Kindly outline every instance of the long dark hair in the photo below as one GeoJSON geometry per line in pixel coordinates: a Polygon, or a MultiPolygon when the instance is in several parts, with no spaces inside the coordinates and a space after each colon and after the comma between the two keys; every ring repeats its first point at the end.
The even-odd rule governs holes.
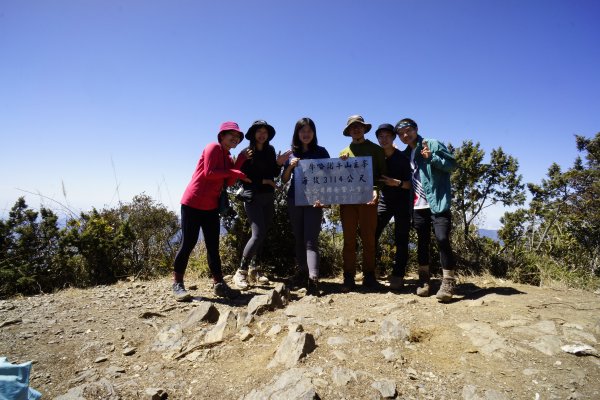
{"type": "Polygon", "coordinates": [[[316,148],[318,143],[316,127],[312,119],[305,117],[297,121],[295,126],[294,131],[292,142],[292,150],[295,156],[299,155],[303,152],[302,147],[302,143],[299,138],[299,130],[305,126],[309,126],[314,133],[313,139],[308,145],[309,151],[316,148]]]}
{"type": "MultiPolygon", "coordinates": [[[[265,151],[269,156],[276,157],[276,153],[274,147],[270,144],[270,140],[268,140],[264,143],[263,147],[263,151],[265,151]]],[[[250,149],[256,154],[257,149],[256,138],[256,130],[253,135],[248,138],[250,139],[248,139],[250,143],[248,147],[250,149]]],[[[250,161],[251,164],[253,164],[254,158],[254,156],[250,161]]]]}

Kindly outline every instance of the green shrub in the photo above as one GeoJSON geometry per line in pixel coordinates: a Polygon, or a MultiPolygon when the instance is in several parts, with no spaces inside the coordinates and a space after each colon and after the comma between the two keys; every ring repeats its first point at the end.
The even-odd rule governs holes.
{"type": "Polygon", "coordinates": [[[145,195],[135,196],[131,203],[121,205],[115,208],[82,212],[77,218],[69,218],[63,228],[59,228],[57,215],[43,206],[39,213],[28,208],[24,198],[19,198],[10,211],[8,219],[0,221],[0,298],[18,293],[29,294],[50,291],[67,286],[85,286],[111,283],[122,277],[133,275],[143,277],[158,276],[170,271],[176,250],[176,234],[179,230],[179,222],[175,214],[145,195]]]}
{"type": "Polygon", "coordinates": [[[133,239],[125,250],[125,257],[129,259],[128,263],[129,267],[127,273],[145,278],[163,275],[171,272],[173,263],[177,250],[178,241],[174,240],[180,229],[178,218],[174,212],[167,210],[165,206],[157,203],[147,195],[143,194],[134,197],[131,203],[122,205],[118,210],[121,219],[127,221],[128,227],[133,235],[133,239]]]}

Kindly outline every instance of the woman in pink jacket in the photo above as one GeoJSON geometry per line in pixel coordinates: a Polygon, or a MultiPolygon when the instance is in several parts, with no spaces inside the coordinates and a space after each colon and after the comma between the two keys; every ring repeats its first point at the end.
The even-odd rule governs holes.
{"type": "Polygon", "coordinates": [[[237,297],[239,292],[230,288],[223,279],[219,251],[220,220],[219,215],[219,198],[224,187],[233,185],[237,179],[250,182],[246,175],[237,168],[230,154],[230,150],[236,147],[243,139],[243,134],[236,122],[223,122],[218,133],[218,143],[210,143],[203,151],[192,177],[181,199],[181,211],[182,243],[174,262],[174,275],[173,292],[177,301],[189,301],[193,298],[186,290],[184,284],[184,276],[190,255],[198,240],[201,227],[203,232],[207,253],[208,266],[212,275],[214,294],[219,297],[232,298],[237,297]]]}

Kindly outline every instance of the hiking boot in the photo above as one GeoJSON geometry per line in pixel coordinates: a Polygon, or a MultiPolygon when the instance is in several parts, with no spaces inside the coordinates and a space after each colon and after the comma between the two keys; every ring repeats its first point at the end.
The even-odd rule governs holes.
{"type": "Polygon", "coordinates": [[[378,281],[374,273],[365,273],[363,277],[362,285],[363,289],[364,289],[369,292],[378,292],[383,290],[384,286],[380,283],[378,281]]]}
{"type": "Polygon", "coordinates": [[[219,297],[230,299],[232,299],[237,298],[240,294],[239,290],[232,289],[228,286],[226,282],[222,281],[214,284],[213,287],[214,294],[219,297]]]}
{"type": "Polygon", "coordinates": [[[430,290],[429,283],[419,283],[419,285],[417,288],[416,292],[417,296],[424,297],[428,297],[429,295],[430,290]]]}
{"type": "Polygon", "coordinates": [[[250,268],[248,271],[248,283],[255,285],[261,284],[262,285],[267,285],[270,283],[269,279],[265,276],[259,268],[250,268]]]}
{"type": "Polygon", "coordinates": [[[247,278],[248,274],[248,271],[240,269],[238,269],[234,275],[233,278],[233,282],[236,287],[240,290],[247,290],[249,287],[249,283],[247,278]]]}
{"type": "Polygon", "coordinates": [[[249,266],[250,265],[252,260],[250,257],[245,257],[243,255],[240,261],[240,265],[239,269],[247,271],[249,266]]]}
{"type": "Polygon", "coordinates": [[[342,290],[345,293],[351,292],[356,290],[356,285],[353,274],[348,273],[344,273],[343,281],[342,290]]]}
{"type": "Polygon", "coordinates": [[[419,274],[419,280],[416,292],[417,296],[424,297],[428,297],[430,292],[430,274],[427,269],[427,271],[421,271],[420,269],[419,274]]]}
{"type": "Polygon", "coordinates": [[[295,274],[291,277],[290,282],[290,286],[292,289],[307,288],[308,282],[308,271],[300,270],[296,270],[295,274]]]}
{"type": "Polygon", "coordinates": [[[306,295],[310,295],[317,296],[317,297],[321,296],[321,292],[319,289],[319,283],[318,278],[309,278],[308,280],[308,284],[307,288],[306,295]]]}
{"type": "Polygon", "coordinates": [[[400,290],[403,288],[404,284],[404,277],[400,276],[391,275],[389,279],[390,286],[389,284],[389,286],[391,290],[400,290]]]}
{"type": "Polygon", "coordinates": [[[183,282],[174,282],[172,286],[172,290],[174,295],[177,302],[188,302],[192,300],[193,296],[186,291],[188,290],[186,290],[183,282]]]}
{"type": "Polygon", "coordinates": [[[436,298],[441,302],[447,302],[451,300],[453,296],[455,291],[456,281],[454,278],[443,278],[441,286],[436,295],[436,298]]]}

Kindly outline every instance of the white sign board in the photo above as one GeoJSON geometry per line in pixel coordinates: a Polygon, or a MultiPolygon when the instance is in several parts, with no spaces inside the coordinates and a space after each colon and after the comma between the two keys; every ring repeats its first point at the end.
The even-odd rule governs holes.
{"type": "Polygon", "coordinates": [[[344,161],[338,158],[300,160],[294,171],[295,199],[295,205],[312,205],[318,200],[323,204],[363,204],[372,200],[373,190],[372,157],[351,157],[344,161]]]}

